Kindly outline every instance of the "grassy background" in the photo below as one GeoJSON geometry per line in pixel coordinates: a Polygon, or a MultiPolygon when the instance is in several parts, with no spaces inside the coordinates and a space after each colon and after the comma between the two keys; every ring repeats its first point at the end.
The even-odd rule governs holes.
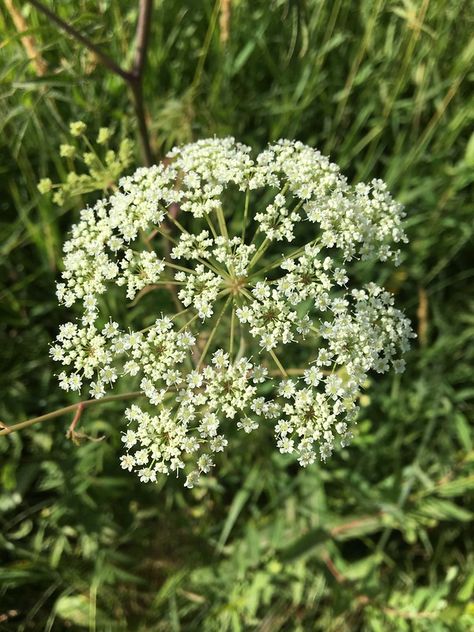
{"type": "MultiPolygon", "coordinates": [[[[473,336],[472,259],[474,154],[472,80],[474,11],[471,2],[460,0],[233,0],[227,42],[217,2],[156,0],[145,92],[154,149],[158,156],[174,144],[214,134],[231,134],[257,148],[278,137],[298,138],[330,154],[353,181],[382,176],[407,208],[410,242],[400,269],[374,271],[410,316],[418,333],[405,374],[377,380],[364,404],[355,444],[323,465],[300,471],[291,458],[278,455],[267,436],[257,436],[230,453],[206,491],[184,491],[178,482],[145,486],[117,467],[122,419],[119,405],[89,411],[82,426],[90,434],[106,434],[107,440],[75,446],[63,436],[69,420],[58,419],[0,440],[0,630],[196,630],[453,631],[466,632],[474,628],[473,513],[473,336]]],[[[88,52],[56,30],[26,2],[17,2],[44,66],[32,63],[5,3],[0,8],[0,337],[0,419],[9,424],[72,402],[57,388],[47,346],[66,314],[57,307],[54,292],[63,238],[85,200],[60,210],[35,189],[39,177],[63,178],[66,171],[57,146],[66,140],[69,120],[84,119],[93,133],[111,123],[120,135],[134,134],[135,123],[128,94],[121,80],[102,69],[88,52]]],[[[48,1],[48,5],[124,64],[131,60],[136,2],[48,1]]]]}

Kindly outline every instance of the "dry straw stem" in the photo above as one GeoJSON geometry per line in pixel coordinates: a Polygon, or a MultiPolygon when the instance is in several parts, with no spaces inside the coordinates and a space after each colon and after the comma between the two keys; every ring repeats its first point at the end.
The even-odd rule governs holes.
{"type": "Polygon", "coordinates": [[[221,0],[220,7],[219,25],[220,29],[220,41],[223,46],[225,46],[229,39],[230,32],[231,10],[232,3],[231,0],[221,0]]]}
{"type": "MultiPolygon", "coordinates": [[[[47,71],[47,64],[37,47],[35,38],[31,35],[25,35],[21,37],[21,42],[29,59],[30,59],[38,76],[44,76],[47,71]]],[[[13,0],[5,0],[5,6],[19,34],[28,31],[28,26],[22,14],[13,3],[13,0]]]]}

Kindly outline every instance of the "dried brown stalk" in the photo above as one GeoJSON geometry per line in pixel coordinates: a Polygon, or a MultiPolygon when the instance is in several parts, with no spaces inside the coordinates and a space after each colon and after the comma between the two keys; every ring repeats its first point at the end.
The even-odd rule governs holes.
{"type": "MultiPolygon", "coordinates": [[[[37,47],[36,41],[33,35],[25,35],[21,37],[21,42],[29,59],[30,59],[37,75],[40,76],[44,76],[47,71],[47,64],[37,47]]],[[[28,26],[20,10],[14,5],[13,0],[5,0],[5,6],[19,34],[21,34],[28,31],[28,26]]]]}

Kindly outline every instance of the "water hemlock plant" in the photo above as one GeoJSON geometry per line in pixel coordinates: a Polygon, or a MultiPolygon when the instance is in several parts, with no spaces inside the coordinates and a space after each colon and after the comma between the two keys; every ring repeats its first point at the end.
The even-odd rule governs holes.
{"type": "Polygon", "coordinates": [[[351,186],[336,165],[318,151],[299,142],[280,140],[257,155],[232,138],[211,138],[173,149],[161,164],[137,169],[133,175],[120,178],[118,189],[83,212],[64,248],[64,270],[56,291],[60,304],[79,307],[82,316],[62,325],[51,349],[52,358],[63,366],[58,373],[60,388],[101,400],[123,380],[137,382],[136,390],[122,396],[141,398],[126,408],[121,465],[147,483],[167,474],[182,474],[185,486],[192,487],[218,464],[220,452],[230,449],[237,433],[251,434],[264,425],[272,428],[276,450],[294,454],[302,467],[328,458],[336,447],[349,444],[358,411],[358,399],[369,372],[404,371],[403,355],[413,335],[408,319],[395,307],[392,295],[374,283],[355,288],[344,265],[356,258],[398,262],[397,244],[405,243],[402,206],[393,200],[383,180],[351,186]],[[135,304],[153,291],[155,313],[146,312],[145,321],[130,329],[104,314],[110,314],[109,294],[120,292],[121,300],[135,304]],[[170,300],[159,299],[168,291],[170,300]]]}

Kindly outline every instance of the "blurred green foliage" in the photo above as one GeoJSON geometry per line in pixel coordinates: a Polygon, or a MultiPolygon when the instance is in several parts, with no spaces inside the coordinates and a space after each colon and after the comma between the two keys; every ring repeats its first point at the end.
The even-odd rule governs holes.
{"type": "MultiPolygon", "coordinates": [[[[229,455],[206,490],[184,491],[176,480],[145,487],[117,466],[122,421],[120,404],[90,410],[81,424],[87,434],[106,439],[76,446],[64,437],[69,420],[60,418],[0,440],[0,630],[210,630],[278,630],[464,632],[474,629],[473,498],[474,478],[472,365],[474,327],[472,286],[473,182],[474,152],[472,87],[474,12],[469,0],[233,0],[227,26],[219,2],[156,0],[144,91],[154,150],[159,156],[176,143],[215,134],[231,134],[257,148],[278,137],[298,138],[332,155],[353,181],[382,176],[407,208],[410,245],[399,270],[381,269],[378,280],[394,291],[419,332],[404,375],[377,380],[366,400],[354,444],[323,465],[301,471],[291,458],[277,454],[269,436],[262,434],[229,455]]],[[[57,30],[26,2],[7,2],[0,7],[0,336],[0,419],[8,424],[72,402],[56,386],[47,346],[65,314],[56,305],[54,289],[63,238],[88,195],[59,208],[36,190],[40,177],[63,181],[68,173],[58,145],[69,142],[68,122],[83,119],[94,134],[110,124],[123,139],[136,128],[130,100],[122,81],[99,65],[89,52],[57,30]],[[12,19],[11,6],[21,11],[31,39],[29,49],[12,19]]],[[[138,3],[108,0],[48,1],[47,5],[123,63],[130,61],[138,3]]]]}

